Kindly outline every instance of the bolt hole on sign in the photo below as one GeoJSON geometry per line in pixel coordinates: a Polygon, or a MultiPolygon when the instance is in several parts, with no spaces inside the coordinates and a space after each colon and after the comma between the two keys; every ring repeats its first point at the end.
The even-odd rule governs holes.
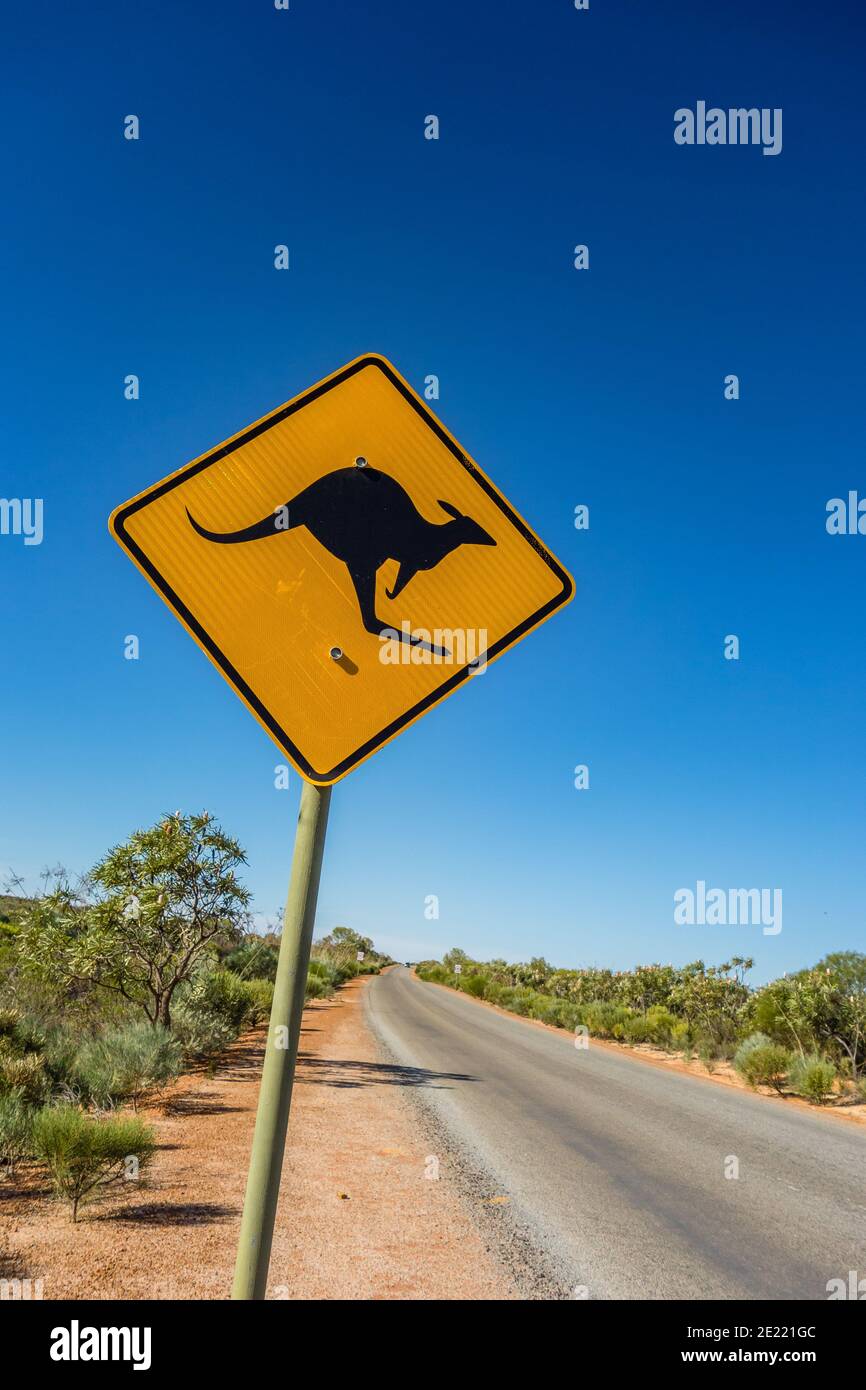
{"type": "Polygon", "coordinates": [[[535,628],[574,596],[574,580],[392,365],[380,356],[367,353],[114,510],[109,521],[111,532],[303,777],[321,786],[335,782],[535,628]]]}

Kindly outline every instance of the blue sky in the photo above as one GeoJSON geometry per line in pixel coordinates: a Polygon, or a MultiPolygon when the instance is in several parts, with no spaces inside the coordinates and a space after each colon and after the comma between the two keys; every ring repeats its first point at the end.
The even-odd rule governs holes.
{"type": "Polygon", "coordinates": [[[828,949],[865,948],[863,538],[826,535],[826,500],[866,486],[862,424],[863,14],[855,4],[630,4],[443,2],[431,6],[292,0],[292,9],[215,2],[33,7],[7,16],[5,227],[3,496],[44,498],[44,543],[0,535],[4,668],[0,862],[33,882],[45,863],[83,870],[110,844],[169,809],[209,807],[246,845],[257,912],[275,914],[284,896],[299,785],[274,790],[277,750],[107,534],[110,509],[363,351],[384,352],[420,391],[427,373],[440,376],[439,415],[577,578],[577,596],[566,610],[341,783],[334,792],[318,925],[355,925],[401,956],[422,957],[459,943],[474,954],[613,965],[754,954],[757,980],[812,962],[828,949]],[[675,145],[674,110],[708,104],[783,108],[783,150],[675,145]],[[673,892],[702,879],[712,886],[782,888],[784,929],[674,925],[673,892]],[[275,244],[290,245],[291,271],[273,270],[275,244]],[[590,271],[573,270],[574,244],[590,246],[590,271]],[[140,636],[141,660],[123,660],[125,634],[140,636]],[[126,114],[141,117],[140,141],[122,139],[126,114]],[[123,378],[140,375],[141,400],[124,401],[123,378]],[[723,660],[727,633],[740,636],[741,660],[723,660]],[[590,766],[590,790],[573,789],[575,764],[590,766]],[[574,531],[576,504],[590,505],[590,530],[574,531]],[[726,374],[739,374],[740,400],[723,399],[726,374]],[[424,116],[439,115],[440,140],[424,140],[424,116]],[[423,916],[429,894],[439,896],[439,920],[423,916]]]}

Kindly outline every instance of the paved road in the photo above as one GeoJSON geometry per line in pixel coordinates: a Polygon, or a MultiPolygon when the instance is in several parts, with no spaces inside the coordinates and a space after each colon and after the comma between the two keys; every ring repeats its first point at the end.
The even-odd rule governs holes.
{"type": "Polygon", "coordinates": [[[435,1075],[417,1077],[417,1095],[490,1180],[490,1191],[509,1196],[509,1208],[560,1273],[565,1288],[584,1286],[590,1298],[672,1298],[827,1299],[826,1282],[855,1270],[866,1278],[866,1130],[790,1105],[726,1089],[705,1080],[663,1070],[597,1046],[577,1051],[570,1038],[509,1018],[444,988],[422,983],[401,967],[374,980],[367,996],[372,1027],[398,1062],[435,1075]],[[739,1178],[724,1177],[729,1155],[739,1160],[739,1178]]]}

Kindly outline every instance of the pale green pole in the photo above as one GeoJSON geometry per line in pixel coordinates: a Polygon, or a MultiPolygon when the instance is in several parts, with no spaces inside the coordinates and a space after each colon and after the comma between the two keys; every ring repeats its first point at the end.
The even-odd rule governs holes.
{"type": "Polygon", "coordinates": [[[331,790],[304,781],[303,785],[260,1091],[239,1241],[232,1296],[236,1300],[265,1299],[272,1241],[300,1031],[331,790]]]}

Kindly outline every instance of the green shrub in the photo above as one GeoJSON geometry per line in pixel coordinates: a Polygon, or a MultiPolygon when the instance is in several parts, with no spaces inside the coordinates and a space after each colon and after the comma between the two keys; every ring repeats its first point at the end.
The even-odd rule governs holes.
{"type": "Polygon", "coordinates": [[[521,986],[510,991],[510,999],[506,1006],[511,1011],[521,1016],[529,1016],[532,1005],[536,998],[536,992],[530,988],[521,986]]]}
{"type": "Polygon", "coordinates": [[[459,988],[464,992],[475,998],[483,998],[486,984],[486,977],[479,975],[473,975],[469,976],[460,976],[459,988]]]}
{"type": "Polygon", "coordinates": [[[237,1031],[224,1019],[215,1014],[189,1007],[182,1003],[174,1009],[172,1016],[172,1030],[178,1038],[186,1055],[195,1058],[214,1058],[224,1052],[237,1036],[237,1031]]]}
{"type": "Polygon", "coordinates": [[[650,1041],[662,1047],[670,1047],[676,1030],[683,1026],[683,1021],[662,1006],[656,1005],[649,1008],[646,1015],[650,1032],[650,1041]]]}
{"type": "Polygon", "coordinates": [[[70,1203],[73,1222],[77,1221],[79,1206],[99,1189],[124,1177],[129,1159],[136,1159],[138,1174],[151,1162],[155,1147],[153,1130],[133,1118],[93,1118],[71,1104],[62,1104],[52,1107],[45,1107],[36,1114],[33,1125],[33,1144],[35,1155],[47,1165],[56,1196],[70,1203]]]}
{"type": "Polygon", "coordinates": [[[677,1020],[671,1030],[670,1039],[670,1044],[673,1049],[681,1049],[685,1052],[691,1053],[691,1047],[690,1028],[687,1020],[677,1020]]]}
{"type": "Polygon", "coordinates": [[[794,1090],[816,1104],[823,1104],[832,1093],[837,1074],[835,1064],[815,1052],[803,1058],[797,1058],[791,1070],[790,1080],[794,1090]]]}
{"type": "Polygon", "coordinates": [[[688,1024],[660,1006],[653,1006],[644,1014],[628,1017],[621,1022],[623,1036],[627,1041],[635,1043],[648,1043],[668,1048],[674,1045],[674,1038],[678,1039],[676,1045],[682,1045],[681,1040],[688,1036],[688,1024]]]}
{"type": "Polygon", "coordinates": [[[559,1002],[559,1026],[573,1032],[576,1027],[581,1026],[585,1023],[583,1006],[564,999],[559,1002]]]}
{"type": "Polygon", "coordinates": [[[221,968],[204,972],[195,979],[185,997],[185,1002],[193,1007],[222,1018],[238,1032],[247,1020],[250,1004],[249,984],[230,971],[221,968]]]}
{"type": "Polygon", "coordinates": [[[591,1035],[622,1040],[625,1035],[625,1027],[628,1020],[634,1016],[627,1007],[604,1001],[594,1001],[583,1006],[584,1021],[591,1035]]]}
{"type": "Polygon", "coordinates": [[[272,999],[272,987],[267,980],[245,980],[230,970],[216,968],[199,974],[184,990],[173,1012],[173,1028],[188,1055],[199,1057],[215,1057],[225,1050],[243,1028],[268,1016],[272,999]]]}
{"type": "Polygon", "coordinates": [[[250,980],[257,979],[275,980],[279,953],[275,947],[260,940],[248,939],[223,959],[224,967],[236,974],[250,980]]]}
{"type": "Polygon", "coordinates": [[[624,1039],[630,1043],[647,1043],[655,1041],[651,1022],[646,1015],[638,1015],[626,1020],[623,1025],[624,1039]]]}
{"type": "Polygon", "coordinates": [[[306,999],[326,998],[331,996],[333,992],[333,986],[325,978],[318,974],[308,973],[305,995],[306,999]]]}
{"type": "Polygon", "coordinates": [[[484,993],[483,997],[488,1001],[501,1006],[504,993],[504,987],[500,984],[492,980],[488,979],[485,985],[484,993]]]}
{"type": "Polygon", "coordinates": [[[32,1148],[33,1108],[27,1104],[21,1092],[12,1091],[0,1096],[0,1161],[11,1171],[24,1158],[29,1156],[32,1148]]]}
{"type": "Polygon", "coordinates": [[[179,1074],[181,1068],[182,1048],[180,1041],[165,1028],[136,1021],[85,1042],[78,1051],[71,1070],[71,1082],[79,1088],[84,1098],[102,1108],[130,1099],[134,1106],[145,1091],[165,1085],[179,1074]]]}
{"type": "Polygon", "coordinates": [[[746,1038],[738,1047],[733,1060],[734,1069],[751,1086],[770,1085],[780,1093],[791,1069],[792,1057],[789,1051],[779,1043],[775,1043],[761,1033],[755,1033],[746,1038]]]}
{"type": "Polygon", "coordinates": [[[38,1104],[45,1100],[50,1090],[50,1079],[47,1073],[44,1059],[39,1053],[33,1052],[19,1054],[14,1051],[9,1038],[4,1036],[0,1041],[0,1095],[18,1091],[29,1104],[38,1104]]]}
{"type": "Polygon", "coordinates": [[[16,1008],[12,1007],[2,1007],[0,1010],[0,1038],[13,1036],[21,1017],[20,1011],[16,1008]]]}
{"type": "Polygon", "coordinates": [[[567,1001],[538,993],[530,1005],[530,1016],[552,1026],[563,1027],[570,1027],[574,1025],[568,1021],[575,1006],[570,1005],[567,1001]]]}
{"type": "Polygon", "coordinates": [[[64,1084],[72,1085],[72,1074],[76,1057],[81,1045],[80,1032],[68,1026],[57,1025],[47,1029],[45,1050],[43,1054],[47,1072],[55,1088],[64,1084]]]}
{"type": "Polygon", "coordinates": [[[244,981],[249,999],[247,1015],[247,1023],[254,1024],[265,1022],[269,1019],[274,993],[274,983],[269,979],[262,977],[244,981]]]}
{"type": "Polygon", "coordinates": [[[452,978],[442,965],[437,963],[430,966],[420,966],[416,968],[416,973],[425,981],[443,984],[450,983],[452,978]]]}

